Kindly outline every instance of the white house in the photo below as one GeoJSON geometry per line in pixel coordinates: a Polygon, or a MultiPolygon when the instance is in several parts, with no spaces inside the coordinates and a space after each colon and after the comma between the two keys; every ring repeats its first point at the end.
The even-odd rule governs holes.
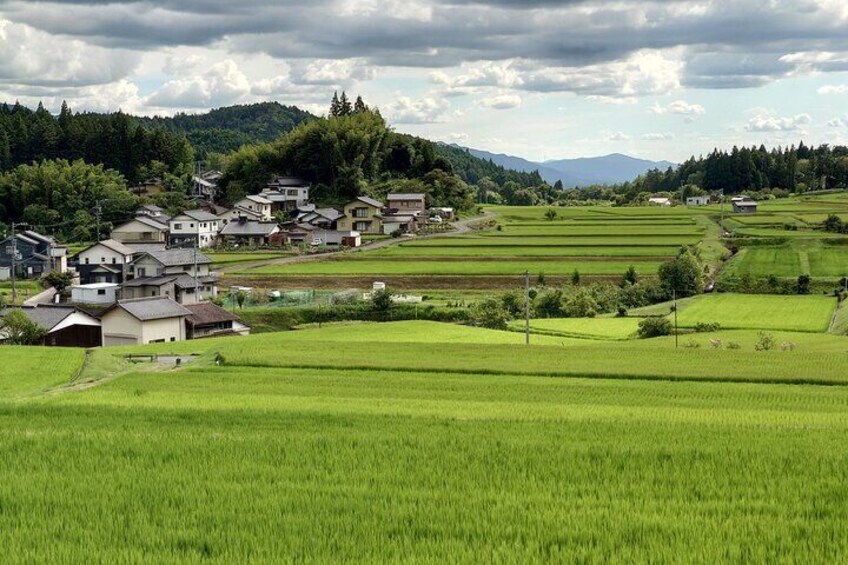
{"type": "Polygon", "coordinates": [[[649,204],[653,205],[664,206],[671,206],[671,200],[666,197],[652,197],[648,199],[649,204]]]}
{"type": "Polygon", "coordinates": [[[249,195],[235,203],[235,209],[241,208],[259,214],[259,221],[268,221],[272,220],[272,201],[261,196],[255,195],[249,195]]]}
{"type": "Polygon", "coordinates": [[[169,245],[174,246],[186,246],[204,248],[212,246],[216,239],[219,228],[219,217],[203,210],[192,210],[183,212],[170,219],[169,224],[169,245]]]}
{"type": "Polygon", "coordinates": [[[80,274],[81,284],[102,283],[123,283],[128,273],[129,264],[132,262],[135,250],[113,239],[107,239],[94,244],[77,254],[77,270],[80,274]]]}
{"type": "Polygon", "coordinates": [[[119,301],[100,315],[103,342],[103,346],[114,346],[185,341],[186,337],[185,319],[192,313],[168,297],[154,297],[119,301]]]}
{"type": "Polygon", "coordinates": [[[686,198],[686,206],[705,206],[710,204],[710,196],[706,195],[700,196],[691,196],[686,198]]]}
{"type": "Polygon", "coordinates": [[[111,234],[111,239],[125,244],[142,242],[149,243],[163,243],[167,241],[168,225],[151,217],[145,216],[137,216],[137,217],[114,228],[111,234]]]}
{"type": "Polygon", "coordinates": [[[278,177],[271,182],[267,186],[260,194],[260,196],[272,202],[272,212],[282,211],[291,211],[308,204],[310,187],[309,183],[298,178],[294,177],[278,177]]]}
{"type": "Polygon", "coordinates": [[[93,283],[91,284],[76,285],[71,287],[71,299],[73,303],[81,304],[100,305],[108,305],[117,302],[117,295],[120,285],[115,283],[93,283]]]}
{"type": "Polygon", "coordinates": [[[132,279],[122,284],[121,297],[125,299],[162,296],[166,296],[181,304],[195,303],[217,296],[217,280],[209,268],[212,262],[210,258],[194,249],[170,249],[161,251],[152,251],[141,254],[132,264],[132,279]]]}

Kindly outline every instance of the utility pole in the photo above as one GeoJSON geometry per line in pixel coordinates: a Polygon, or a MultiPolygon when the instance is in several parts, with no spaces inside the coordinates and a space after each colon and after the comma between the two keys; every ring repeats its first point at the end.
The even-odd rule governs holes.
{"type": "Polygon", "coordinates": [[[9,248],[6,250],[10,253],[11,261],[11,280],[12,302],[13,306],[16,302],[17,295],[16,290],[17,249],[16,240],[16,230],[17,224],[14,222],[11,223],[11,242],[9,248]]]}
{"type": "Polygon", "coordinates": [[[530,275],[529,270],[524,272],[525,282],[525,345],[530,346],[530,275]]]}
{"type": "Polygon", "coordinates": [[[96,241],[99,242],[100,240],[100,230],[102,210],[102,206],[100,202],[98,202],[95,208],[96,224],[96,241]]]}
{"type": "Polygon", "coordinates": [[[721,192],[721,209],[720,232],[721,236],[724,232],[724,228],[723,224],[724,220],[725,198],[724,190],[722,187],[721,192]]]}
{"type": "Polygon", "coordinates": [[[675,344],[675,348],[678,348],[678,343],[679,339],[678,332],[678,315],[677,310],[678,310],[676,298],[676,290],[673,290],[673,300],[674,322],[675,344]]]}
{"type": "Polygon", "coordinates": [[[195,293],[195,298],[198,303],[201,302],[200,289],[198,273],[198,255],[199,235],[198,233],[198,238],[193,249],[194,271],[195,293]]]}

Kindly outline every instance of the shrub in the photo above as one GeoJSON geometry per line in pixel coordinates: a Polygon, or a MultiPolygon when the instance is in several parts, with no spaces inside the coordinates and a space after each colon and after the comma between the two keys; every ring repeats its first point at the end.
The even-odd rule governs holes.
{"type": "Polygon", "coordinates": [[[737,350],[741,349],[741,346],[736,342],[728,342],[727,347],[727,349],[732,350],[737,350]]]}
{"type": "Polygon", "coordinates": [[[481,327],[500,330],[506,330],[510,317],[506,309],[502,306],[501,302],[494,298],[489,298],[476,305],[472,310],[472,321],[474,325],[481,327]]]}
{"type": "Polygon", "coordinates": [[[758,337],[758,341],[755,347],[755,351],[768,351],[774,348],[776,343],[773,335],[767,332],[759,332],[758,337]]]}
{"type": "Polygon", "coordinates": [[[721,327],[720,323],[716,322],[708,323],[704,322],[700,322],[695,325],[694,329],[698,333],[710,333],[720,331],[721,327]]]}
{"type": "Polygon", "coordinates": [[[689,338],[683,345],[684,348],[689,349],[696,349],[700,348],[700,344],[694,340],[695,339],[689,338]]]}
{"type": "Polygon", "coordinates": [[[551,208],[549,208],[545,213],[545,217],[548,221],[552,221],[556,219],[557,218],[557,214],[555,210],[551,208]]]}
{"type": "Polygon", "coordinates": [[[501,296],[501,301],[502,307],[513,317],[519,317],[524,313],[525,301],[523,294],[517,291],[510,291],[501,296]]]}
{"type": "Polygon", "coordinates": [[[578,270],[576,269],[575,269],[571,276],[571,283],[575,286],[579,285],[581,280],[581,276],[578,270]]]}
{"type": "Polygon", "coordinates": [[[637,334],[639,337],[644,339],[670,335],[672,332],[672,325],[670,321],[663,317],[648,317],[640,321],[637,334]]]}
{"type": "Polygon", "coordinates": [[[798,295],[803,295],[810,294],[811,290],[811,279],[810,275],[805,274],[799,276],[797,280],[796,290],[798,295]]]}
{"type": "Polygon", "coordinates": [[[380,312],[386,312],[391,308],[393,300],[391,291],[384,288],[372,292],[371,297],[371,303],[374,310],[380,312]]]}
{"type": "Polygon", "coordinates": [[[627,309],[623,306],[619,306],[617,309],[616,316],[620,318],[627,317],[628,313],[627,309]]]}
{"type": "Polygon", "coordinates": [[[563,299],[561,290],[550,290],[540,294],[536,299],[534,309],[536,317],[558,317],[563,315],[562,305],[563,299]]]}
{"type": "Polygon", "coordinates": [[[4,317],[0,320],[0,330],[4,334],[5,342],[9,345],[34,345],[40,343],[47,333],[47,330],[30,320],[28,316],[19,309],[14,309],[7,312],[4,317]]]}
{"type": "Polygon", "coordinates": [[[635,268],[632,264],[623,275],[622,286],[630,285],[630,286],[634,285],[638,283],[638,274],[635,268]]]}
{"type": "Polygon", "coordinates": [[[599,310],[599,306],[589,290],[584,290],[574,294],[565,300],[563,308],[563,312],[566,317],[574,317],[578,318],[583,317],[595,317],[599,310]]]}
{"type": "Polygon", "coordinates": [[[686,297],[701,293],[704,289],[704,271],[700,260],[689,250],[685,250],[676,258],[661,265],[658,273],[660,282],[667,296],[671,296],[675,292],[678,297],[686,297]]]}

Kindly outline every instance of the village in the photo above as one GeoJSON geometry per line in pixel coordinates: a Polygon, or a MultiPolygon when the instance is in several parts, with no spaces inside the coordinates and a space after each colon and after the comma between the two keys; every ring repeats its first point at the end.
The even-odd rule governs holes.
{"type": "MultiPolygon", "coordinates": [[[[339,208],[318,206],[310,201],[310,184],[295,177],[276,177],[259,195],[247,195],[228,208],[214,203],[215,188],[222,175],[214,170],[194,177],[193,207],[170,217],[161,206],[141,205],[132,218],[115,226],[107,237],[72,255],[67,246],[46,235],[25,229],[0,241],[0,281],[15,280],[39,279],[50,274],[63,274],[70,283],[65,289],[52,287],[26,299],[20,307],[3,309],[1,317],[18,310],[46,331],[42,345],[62,347],[96,347],[171,342],[217,336],[250,334],[250,327],[234,313],[216,304],[219,293],[217,274],[211,270],[213,260],[202,251],[213,249],[261,249],[297,247],[310,254],[362,247],[364,237],[383,236],[393,238],[415,235],[429,224],[441,224],[455,217],[451,208],[428,209],[424,193],[388,194],[385,203],[366,196],[357,197],[339,208]]],[[[141,196],[152,196],[161,188],[156,181],[135,188],[141,196]]]]}

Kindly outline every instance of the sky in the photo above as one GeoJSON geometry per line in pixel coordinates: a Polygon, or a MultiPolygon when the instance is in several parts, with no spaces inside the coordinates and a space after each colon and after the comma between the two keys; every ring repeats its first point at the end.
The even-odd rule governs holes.
{"type": "Polygon", "coordinates": [[[122,111],[146,115],[202,112],[216,107],[273,100],[324,115],[334,91],[344,90],[379,108],[396,130],[442,141],[539,160],[622,153],[644,158],[678,161],[732,145],[848,144],[848,0],[79,0],[0,0],[0,100],[57,110],[65,99],[75,111],[122,111]]]}

